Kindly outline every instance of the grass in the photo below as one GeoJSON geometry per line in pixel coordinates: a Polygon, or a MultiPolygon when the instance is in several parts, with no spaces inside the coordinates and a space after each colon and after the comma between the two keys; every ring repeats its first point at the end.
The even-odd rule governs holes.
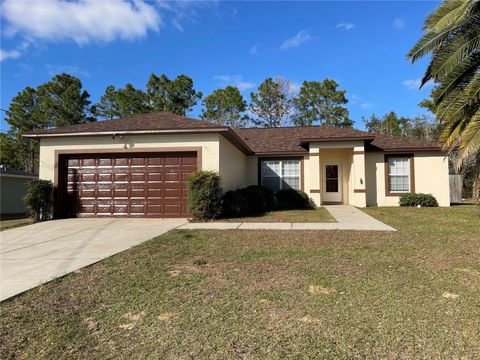
{"type": "Polygon", "coordinates": [[[0,231],[1,231],[14,228],[32,224],[33,222],[31,218],[22,218],[18,219],[0,220],[0,231]]]}
{"type": "Polygon", "coordinates": [[[480,236],[480,210],[472,206],[458,206],[447,209],[372,208],[365,211],[400,230],[396,233],[341,231],[174,231],[96,264],[32,290],[0,304],[0,359],[21,358],[164,358],[168,359],[205,358],[219,359],[234,358],[272,359],[295,358],[378,359],[435,358],[477,359],[480,354],[480,236]]]}
{"type": "Polygon", "coordinates": [[[335,219],[333,217],[325,208],[322,207],[317,209],[286,210],[278,211],[268,212],[262,215],[245,217],[235,218],[222,219],[221,221],[232,222],[335,222],[335,219]]]}

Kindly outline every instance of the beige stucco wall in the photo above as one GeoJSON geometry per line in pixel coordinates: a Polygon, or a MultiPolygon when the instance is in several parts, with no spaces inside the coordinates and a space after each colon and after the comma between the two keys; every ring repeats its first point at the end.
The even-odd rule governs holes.
{"type": "Polygon", "coordinates": [[[234,190],[251,184],[247,184],[247,156],[222,136],[220,136],[219,149],[219,169],[222,181],[222,187],[224,191],[234,190]]]}
{"type": "Polygon", "coordinates": [[[219,170],[219,147],[221,134],[173,134],[171,135],[126,135],[123,139],[117,136],[114,140],[111,136],[101,136],[50,138],[42,138],[40,144],[40,159],[39,178],[54,181],[56,169],[55,151],[60,150],[74,150],[80,153],[85,150],[97,150],[101,151],[116,150],[120,150],[126,153],[142,150],[161,151],[162,148],[176,148],[179,152],[183,148],[192,148],[201,147],[202,151],[202,170],[219,170]]]}
{"type": "MultiPolygon", "coordinates": [[[[414,164],[415,192],[431,194],[438,200],[440,206],[450,206],[448,158],[438,152],[416,152],[414,155],[414,164]]],[[[366,155],[366,172],[367,206],[398,206],[399,196],[386,196],[384,154],[383,152],[368,152],[366,155]]]]}

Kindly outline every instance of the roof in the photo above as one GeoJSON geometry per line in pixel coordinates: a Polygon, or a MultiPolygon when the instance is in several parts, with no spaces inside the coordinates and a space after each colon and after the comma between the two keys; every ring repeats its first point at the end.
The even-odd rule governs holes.
{"type": "Polygon", "coordinates": [[[324,125],[318,126],[263,128],[246,128],[234,129],[187,117],[166,112],[158,112],[138,115],[134,115],[118,119],[92,122],[26,133],[25,137],[51,137],[138,134],[185,133],[220,133],[229,141],[246,154],[254,154],[308,153],[308,142],[366,140],[366,150],[373,151],[441,151],[441,146],[436,143],[406,138],[402,138],[379,134],[370,133],[350,128],[342,128],[324,125]]]}
{"type": "Polygon", "coordinates": [[[0,176],[13,177],[38,178],[36,177],[39,177],[37,175],[12,168],[8,167],[5,165],[0,165],[0,176]]]}
{"type": "Polygon", "coordinates": [[[342,128],[331,126],[324,125],[320,126],[286,127],[270,128],[242,128],[234,130],[251,149],[255,153],[287,153],[292,152],[305,153],[309,151],[303,145],[308,142],[358,140],[373,140],[373,135],[368,133],[351,128],[342,128]]]}
{"type": "Polygon", "coordinates": [[[375,138],[367,147],[367,151],[368,150],[399,151],[442,151],[442,146],[435,142],[414,139],[410,138],[402,137],[396,137],[384,134],[374,134],[375,138]]]}
{"type": "Polygon", "coordinates": [[[117,133],[143,133],[160,131],[163,132],[173,131],[177,132],[194,130],[197,131],[228,130],[229,128],[225,126],[221,126],[204,121],[194,119],[166,112],[151,113],[129,116],[117,119],[84,123],[25,133],[24,136],[29,137],[42,137],[64,135],[84,135],[108,133],[108,134],[117,133]]]}

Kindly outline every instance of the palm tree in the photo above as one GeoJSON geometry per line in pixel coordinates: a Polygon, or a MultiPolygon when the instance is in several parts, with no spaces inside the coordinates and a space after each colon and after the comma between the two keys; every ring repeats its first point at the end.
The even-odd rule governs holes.
{"type": "MultiPolygon", "coordinates": [[[[440,140],[449,152],[455,151],[456,165],[458,169],[472,163],[476,165],[480,164],[480,0],[445,0],[426,20],[424,26],[424,35],[411,50],[407,56],[413,63],[428,54],[432,53],[432,58],[421,83],[421,87],[431,80],[436,84],[432,92],[433,106],[442,129],[440,140]]],[[[480,189],[480,167],[476,167],[476,173],[475,190],[478,197],[480,189]]]]}

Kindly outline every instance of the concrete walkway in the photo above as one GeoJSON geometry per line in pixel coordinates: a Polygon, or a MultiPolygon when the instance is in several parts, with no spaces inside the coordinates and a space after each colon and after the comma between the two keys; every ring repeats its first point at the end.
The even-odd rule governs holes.
{"type": "Polygon", "coordinates": [[[336,223],[270,223],[230,222],[215,222],[193,223],[188,223],[179,227],[179,229],[222,229],[226,230],[231,229],[258,230],[256,229],[279,230],[346,230],[369,231],[395,231],[397,230],[383,223],[360,210],[350,205],[332,205],[325,207],[337,221],[336,223]]]}
{"type": "Polygon", "coordinates": [[[34,224],[0,232],[0,301],[15,295],[66,274],[99,261],[166,232],[186,223],[187,219],[93,218],[79,218],[73,219],[57,220],[34,224]]]}

